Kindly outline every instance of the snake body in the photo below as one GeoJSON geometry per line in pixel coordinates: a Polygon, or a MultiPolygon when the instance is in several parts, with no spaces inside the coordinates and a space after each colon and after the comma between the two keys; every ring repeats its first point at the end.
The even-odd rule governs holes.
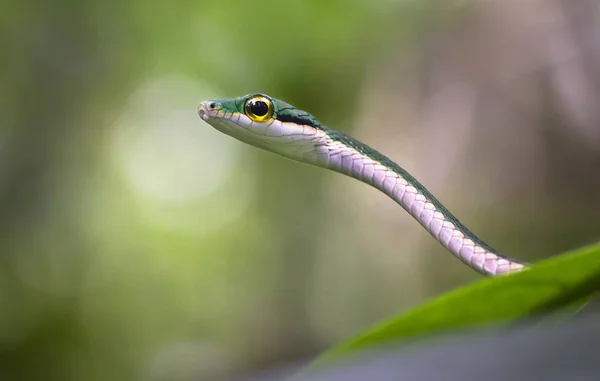
{"type": "Polygon", "coordinates": [[[451,213],[424,186],[405,170],[387,157],[360,141],[323,125],[312,115],[280,100],[261,94],[249,94],[237,98],[203,101],[198,108],[199,117],[218,130],[243,142],[275,153],[293,160],[328,169],[341,173],[373,186],[390,197],[418,221],[432,236],[461,261],[482,274],[493,276],[511,274],[527,268],[524,263],[502,255],[475,235],[451,213]]]}

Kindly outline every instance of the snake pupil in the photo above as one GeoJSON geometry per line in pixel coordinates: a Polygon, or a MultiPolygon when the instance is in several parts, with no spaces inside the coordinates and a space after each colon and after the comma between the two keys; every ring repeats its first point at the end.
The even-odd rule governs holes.
{"type": "Polygon", "coordinates": [[[269,108],[267,104],[263,101],[257,101],[252,103],[250,107],[250,111],[255,115],[260,117],[264,116],[269,112],[269,108]]]}

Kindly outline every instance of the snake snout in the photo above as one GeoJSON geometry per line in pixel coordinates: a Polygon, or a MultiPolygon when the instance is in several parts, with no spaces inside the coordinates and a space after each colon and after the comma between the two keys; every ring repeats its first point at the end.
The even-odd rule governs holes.
{"type": "Polygon", "coordinates": [[[198,114],[202,119],[206,121],[211,116],[211,112],[213,112],[213,116],[218,106],[218,102],[216,101],[205,101],[200,103],[198,107],[198,114]]]}
{"type": "Polygon", "coordinates": [[[201,119],[206,120],[208,117],[208,112],[207,107],[205,104],[205,102],[202,102],[198,107],[198,114],[201,119]]]}

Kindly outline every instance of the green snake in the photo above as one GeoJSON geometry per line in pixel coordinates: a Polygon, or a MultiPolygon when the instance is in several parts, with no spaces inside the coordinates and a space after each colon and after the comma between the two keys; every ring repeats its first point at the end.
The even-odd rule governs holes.
{"type": "Polygon", "coordinates": [[[280,155],[296,161],[332,170],[357,179],[374,187],[386,194],[413,216],[425,229],[456,257],[475,270],[483,274],[492,276],[512,274],[529,267],[524,263],[504,256],[476,236],[455,217],[419,182],[399,165],[369,146],[340,132],[322,125],[314,116],[287,103],[264,94],[249,94],[237,98],[211,100],[200,103],[198,113],[203,120],[219,131],[248,144],[280,155]]]}

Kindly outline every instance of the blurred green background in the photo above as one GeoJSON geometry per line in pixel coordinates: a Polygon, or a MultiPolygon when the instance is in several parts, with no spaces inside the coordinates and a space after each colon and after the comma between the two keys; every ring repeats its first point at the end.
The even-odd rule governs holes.
{"type": "Polygon", "coordinates": [[[600,6],[593,0],[402,1],[398,0],[202,1],[157,2],[98,0],[41,2],[6,0],[0,14],[0,380],[222,380],[312,356],[380,320],[481,277],[452,257],[397,205],[372,188],[338,174],[298,164],[246,146],[212,129],[198,118],[195,107],[202,100],[262,91],[309,111],[326,124],[354,136],[387,154],[416,176],[468,226],[495,247],[520,259],[535,261],[600,239],[600,6]]]}

